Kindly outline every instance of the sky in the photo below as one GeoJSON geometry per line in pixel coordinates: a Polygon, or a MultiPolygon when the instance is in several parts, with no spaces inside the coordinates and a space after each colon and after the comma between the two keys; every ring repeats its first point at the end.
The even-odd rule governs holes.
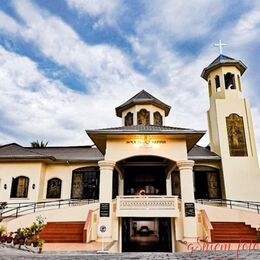
{"type": "MultiPolygon", "coordinates": [[[[249,67],[242,78],[245,96],[250,100],[258,150],[260,153],[260,90],[259,86],[260,76],[259,70],[260,64],[260,0],[231,0],[227,1],[211,0],[100,0],[0,0],[0,144],[15,142],[28,147],[31,141],[38,140],[49,141],[49,146],[64,145],[82,145],[91,144],[84,130],[117,126],[121,126],[121,119],[115,116],[115,108],[143,89],[172,107],[170,114],[166,120],[166,125],[207,131],[207,121],[206,112],[209,107],[207,84],[200,76],[203,69],[219,55],[219,50],[212,45],[220,40],[229,45],[224,48],[224,54],[243,61],[249,67]]],[[[206,146],[209,142],[207,134],[199,143],[206,146]]]]}

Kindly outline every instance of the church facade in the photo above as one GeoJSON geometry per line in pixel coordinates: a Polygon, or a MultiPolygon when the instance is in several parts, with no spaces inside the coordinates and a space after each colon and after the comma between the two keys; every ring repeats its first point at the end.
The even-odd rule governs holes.
{"type": "Polygon", "coordinates": [[[225,199],[245,201],[259,201],[259,193],[260,176],[252,121],[249,104],[243,94],[243,86],[240,79],[247,67],[240,61],[221,55],[202,71],[202,76],[208,83],[210,106],[208,113],[208,127],[210,142],[209,147],[202,147],[196,144],[204,135],[206,131],[169,126],[165,126],[165,119],[172,108],[144,90],[116,108],[116,115],[122,119],[122,125],[118,127],[85,131],[93,142],[94,146],[48,147],[37,148],[23,147],[14,143],[0,146],[0,201],[10,203],[27,203],[73,199],[78,200],[92,200],[96,203],[97,211],[92,229],[96,228],[95,240],[118,241],[118,251],[150,251],[152,246],[155,251],[176,251],[176,240],[195,241],[199,235],[199,216],[195,201],[202,200],[211,201],[225,199]],[[142,241],[147,241],[146,245],[142,249],[142,241]]]}

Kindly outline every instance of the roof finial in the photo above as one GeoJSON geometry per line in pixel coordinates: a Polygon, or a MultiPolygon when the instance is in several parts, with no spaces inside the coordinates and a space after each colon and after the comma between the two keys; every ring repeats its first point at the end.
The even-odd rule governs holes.
{"type": "Polygon", "coordinates": [[[222,42],[220,39],[218,44],[214,44],[214,47],[219,47],[220,56],[221,55],[223,54],[222,47],[227,46],[227,44],[222,43],[222,42]]]}

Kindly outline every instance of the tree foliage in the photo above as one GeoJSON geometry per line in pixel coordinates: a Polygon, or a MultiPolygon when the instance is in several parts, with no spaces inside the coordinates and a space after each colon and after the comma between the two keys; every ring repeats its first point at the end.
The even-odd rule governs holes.
{"type": "Polygon", "coordinates": [[[31,147],[37,148],[38,146],[38,148],[41,147],[46,147],[48,144],[48,142],[44,142],[43,140],[39,142],[38,140],[31,142],[31,147]]]}

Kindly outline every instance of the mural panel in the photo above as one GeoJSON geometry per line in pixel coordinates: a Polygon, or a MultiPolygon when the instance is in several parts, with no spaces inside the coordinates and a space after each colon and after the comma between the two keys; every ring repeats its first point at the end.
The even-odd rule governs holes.
{"type": "Polygon", "coordinates": [[[240,116],[236,114],[230,114],[226,119],[227,130],[229,146],[230,154],[230,156],[246,156],[248,155],[247,150],[245,134],[244,130],[243,117],[240,116]]]}

